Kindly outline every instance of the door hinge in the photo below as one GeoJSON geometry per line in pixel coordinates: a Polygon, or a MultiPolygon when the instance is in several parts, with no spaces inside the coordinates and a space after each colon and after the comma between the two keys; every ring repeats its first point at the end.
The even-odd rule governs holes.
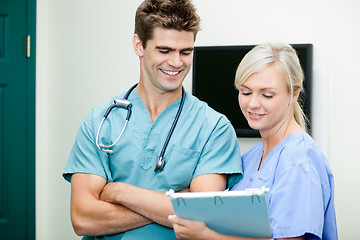
{"type": "Polygon", "coordinates": [[[26,44],[27,45],[26,48],[26,57],[29,58],[30,58],[30,39],[31,41],[30,37],[30,33],[27,37],[26,44]]]}

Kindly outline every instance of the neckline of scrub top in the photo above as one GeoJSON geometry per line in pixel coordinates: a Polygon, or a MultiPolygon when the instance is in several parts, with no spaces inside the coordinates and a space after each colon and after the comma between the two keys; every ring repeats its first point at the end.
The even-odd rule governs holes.
{"type": "MultiPolygon", "coordinates": [[[[277,154],[279,150],[277,149],[281,148],[294,138],[297,138],[298,136],[302,136],[307,133],[294,132],[289,135],[277,144],[264,159],[260,168],[258,171],[260,173],[266,171],[266,164],[267,166],[269,161],[266,160],[271,159],[272,159],[272,155],[277,154]],[[265,170],[262,171],[262,169],[265,169],[265,170]]],[[[258,161],[262,160],[261,159],[262,154],[264,150],[263,142],[261,142],[260,145],[262,151],[259,151],[260,155],[258,161]]],[[[257,165],[258,167],[259,165],[259,161],[257,165]]]]}
{"type": "MultiPolygon", "coordinates": [[[[172,120],[175,116],[176,115],[172,116],[172,114],[168,114],[168,112],[173,110],[175,107],[177,112],[182,97],[181,97],[177,99],[165,108],[157,117],[154,121],[153,123],[151,119],[150,113],[147,108],[145,104],[142,99],[138,93],[136,87],[132,93],[131,93],[129,97],[129,101],[135,101],[140,104],[139,108],[143,108],[147,114],[146,113],[146,121],[144,118],[144,121],[150,122],[152,125],[157,125],[155,124],[163,119],[169,118],[165,121],[169,121],[172,120]]],[[[185,99],[187,94],[185,91],[185,99]]]]}
{"type": "MultiPolygon", "coordinates": [[[[133,107],[136,103],[138,105],[137,107],[141,109],[142,114],[143,118],[142,119],[143,123],[147,126],[151,126],[149,130],[149,132],[156,126],[162,122],[164,123],[164,122],[168,124],[174,120],[176,113],[179,107],[180,103],[182,97],[181,97],[177,99],[164,109],[154,121],[154,123],[151,119],[150,113],[145,104],[138,93],[136,87],[132,93],[131,93],[129,97],[129,101],[133,102],[133,107]]],[[[180,115],[180,119],[183,114],[184,110],[184,109],[180,115]]],[[[185,94],[185,100],[187,96],[187,95],[186,91],[185,94]]],[[[184,104],[185,105],[186,103],[186,99],[184,104]]]]}

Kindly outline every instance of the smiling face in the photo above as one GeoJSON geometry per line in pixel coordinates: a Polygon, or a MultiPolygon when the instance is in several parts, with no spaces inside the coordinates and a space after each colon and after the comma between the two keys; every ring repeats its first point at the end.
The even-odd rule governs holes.
{"type": "Polygon", "coordinates": [[[148,40],[145,49],[141,44],[141,42],[135,34],[134,39],[134,44],[135,50],[140,59],[140,80],[148,87],[156,90],[161,93],[167,92],[178,91],[181,93],[181,85],[191,66],[193,57],[194,41],[194,32],[180,31],[161,28],[157,27],[154,31],[152,39],[148,40]]]}
{"type": "Polygon", "coordinates": [[[281,128],[287,122],[293,118],[292,106],[291,101],[293,100],[290,96],[286,79],[282,70],[277,64],[272,64],[261,71],[253,74],[240,85],[238,99],[240,107],[251,128],[259,130],[262,134],[266,132],[275,132],[281,128]]]}

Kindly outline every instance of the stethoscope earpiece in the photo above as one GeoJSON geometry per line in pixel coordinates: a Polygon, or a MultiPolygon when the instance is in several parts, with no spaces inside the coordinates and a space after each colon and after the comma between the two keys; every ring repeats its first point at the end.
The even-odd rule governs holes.
{"type": "Polygon", "coordinates": [[[106,152],[107,154],[111,155],[115,152],[114,151],[110,149],[105,149],[108,147],[106,146],[105,145],[100,143],[99,145],[98,143],[98,145],[102,151],[106,152]]]}

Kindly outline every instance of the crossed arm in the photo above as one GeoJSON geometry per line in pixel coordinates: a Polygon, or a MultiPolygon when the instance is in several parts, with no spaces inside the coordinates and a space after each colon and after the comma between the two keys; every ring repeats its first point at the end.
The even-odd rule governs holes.
{"type": "MultiPolygon", "coordinates": [[[[168,219],[169,215],[174,214],[170,199],[165,196],[165,193],[141,188],[128,184],[120,182],[106,184],[106,180],[100,176],[89,174],[76,173],[72,175],[71,186],[71,217],[73,226],[76,234],[81,235],[96,236],[113,234],[122,232],[143,226],[155,222],[165,226],[172,227],[171,223],[168,219]]],[[[220,191],[225,189],[226,185],[226,176],[217,174],[205,174],[197,177],[193,179],[190,185],[190,191],[220,191]]]]}
{"type": "Polygon", "coordinates": [[[110,203],[100,200],[100,195],[103,189],[106,185],[106,180],[100,176],[88,174],[77,173],[72,175],[71,186],[71,218],[74,229],[77,235],[87,235],[91,236],[96,235],[107,235],[121,232],[148,224],[152,222],[151,220],[134,212],[123,206],[110,203]]]}

